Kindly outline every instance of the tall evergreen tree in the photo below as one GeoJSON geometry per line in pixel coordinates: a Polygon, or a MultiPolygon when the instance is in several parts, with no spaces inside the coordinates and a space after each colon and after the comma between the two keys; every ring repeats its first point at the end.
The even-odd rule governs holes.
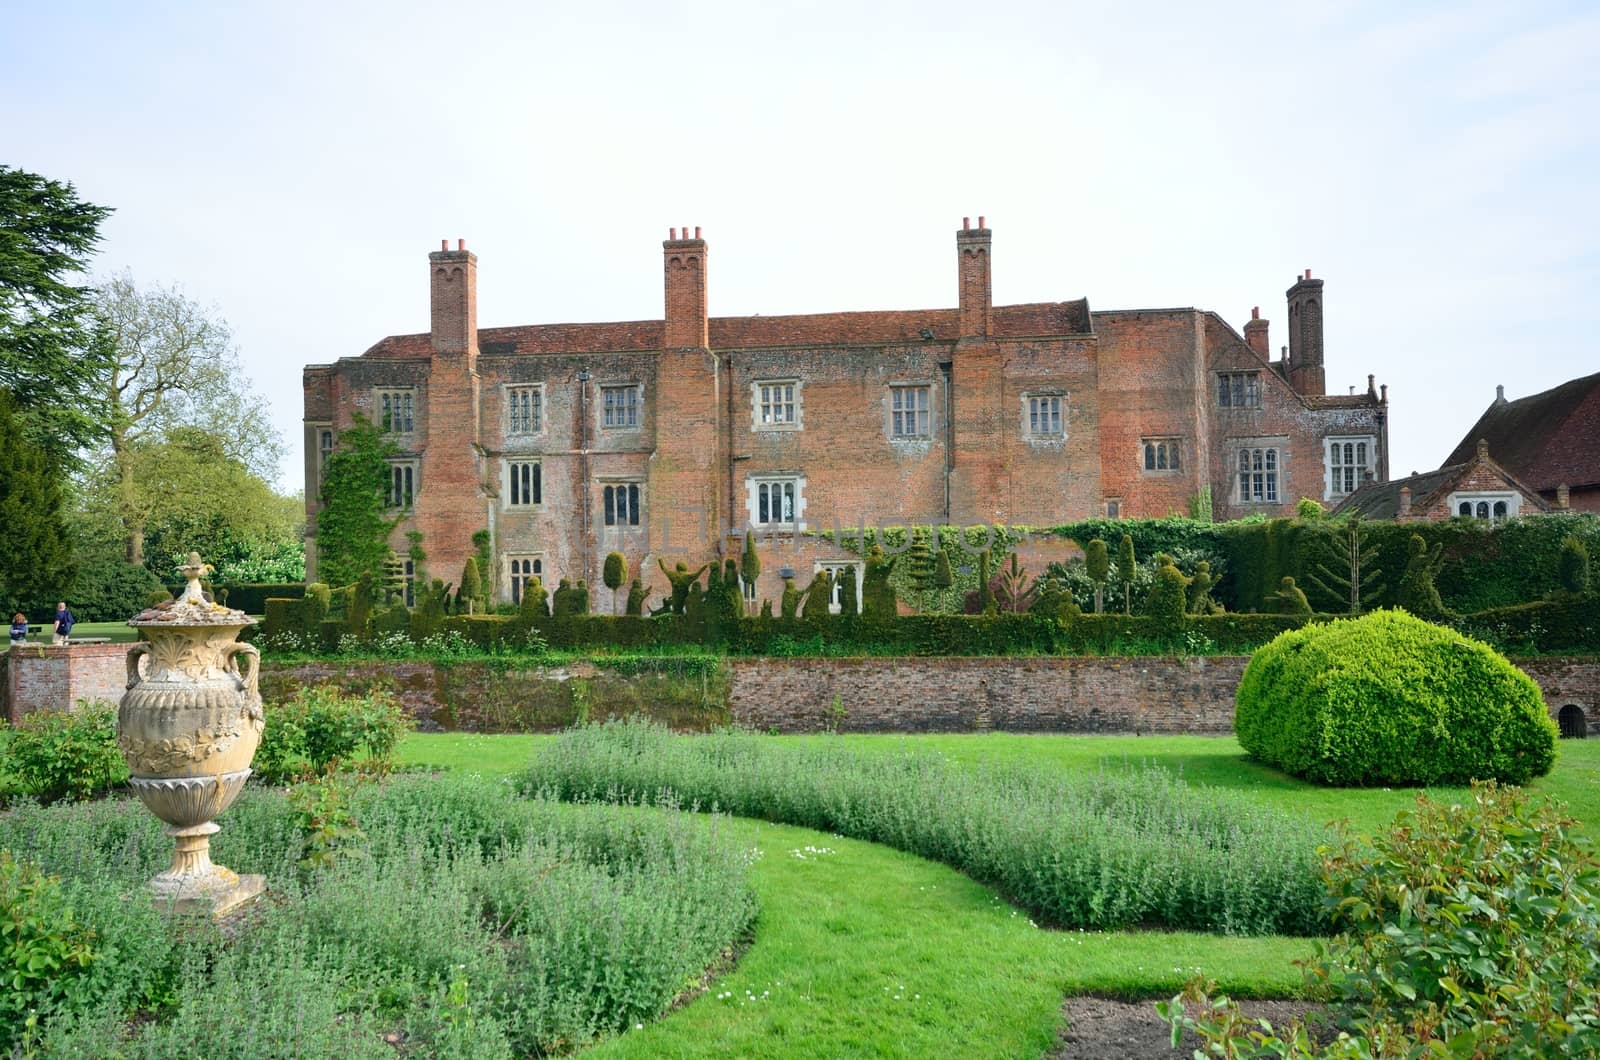
{"type": "Polygon", "coordinates": [[[0,389],[0,605],[9,613],[19,608],[32,614],[62,598],[73,576],[72,552],[63,511],[63,493],[56,465],[41,447],[25,437],[16,415],[14,402],[6,391],[0,389]]]}
{"type": "Polygon", "coordinates": [[[13,416],[34,442],[50,445],[54,463],[70,465],[79,450],[91,447],[105,435],[96,396],[109,366],[108,349],[93,340],[92,289],[69,281],[85,271],[110,209],[81,201],[72,185],[0,164],[0,388],[9,391],[14,402],[13,416]]]}

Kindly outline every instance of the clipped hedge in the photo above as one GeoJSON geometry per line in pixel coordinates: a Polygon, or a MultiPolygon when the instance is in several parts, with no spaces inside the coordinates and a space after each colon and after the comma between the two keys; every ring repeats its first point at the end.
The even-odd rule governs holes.
{"type": "MultiPolygon", "coordinates": [[[[301,599],[304,595],[306,586],[303,582],[280,583],[252,583],[214,582],[211,586],[214,598],[220,601],[226,592],[226,606],[254,615],[265,615],[269,598],[301,599]]],[[[167,586],[174,596],[182,592],[183,585],[167,586]]]]}
{"type": "Polygon", "coordinates": [[[1462,631],[1486,641],[1501,650],[1515,653],[1594,652],[1600,649],[1600,594],[1591,593],[1582,596],[1562,598],[1482,611],[1460,619],[1456,624],[1462,631]]]}
{"type": "Polygon", "coordinates": [[[1489,779],[1518,784],[1548,773],[1554,762],[1556,733],[1537,684],[1487,645],[1393,609],[1287,631],[1253,654],[1236,696],[1235,732],[1249,755],[1314,782],[1341,786],[1458,784],[1489,779]]]}

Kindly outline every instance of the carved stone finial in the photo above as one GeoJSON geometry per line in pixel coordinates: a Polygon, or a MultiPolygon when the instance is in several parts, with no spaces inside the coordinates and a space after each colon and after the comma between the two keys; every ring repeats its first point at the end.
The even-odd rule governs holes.
{"type": "Polygon", "coordinates": [[[201,580],[205,574],[214,570],[212,566],[202,561],[198,551],[191,551],[188,555],[186,563],[178,568],[180,573],[187,579],[187,584],[178,601],[205,605],[206,601],[200,585],[201,580]]]}

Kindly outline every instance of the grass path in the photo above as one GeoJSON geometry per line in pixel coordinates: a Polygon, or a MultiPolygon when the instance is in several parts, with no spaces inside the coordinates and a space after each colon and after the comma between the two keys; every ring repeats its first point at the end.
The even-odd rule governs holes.
{"type": "MultiPolygon", "coordinates": [[[[669,1017],[585,1052],[596,1057],[1038,1057],[1053,1044],[1063,996],[1086,993],[1147,997],[1173,993],[1198,969],[1236,995],[1292,993],[1301,980],[1291,961],[1310,955],[1310,941],[1277,937],[1238,939],[1201,934],[1144,932],[1088,933],[1039,930],[990,890],[947,867],[874,844],[746,819],[734,819],[729,832],[761,853],[750,874],[762,908],[754,942],[735,969],[669,1017]]],[[[988,734],[917,736],[779,737],[786,741],[839,740],[866,752],[935,751],[967,763],[1027,759],[1073,770],[1144,761],[1181,771],[1192,782],[1247,792],[1268,804],[1324,822],[1343,816],[1367,831],[1380,827],[1414,799],[1414,791],[1322,789],[1246,761],[1229,737],[1091,737],[988,734]]],[[[546,736],[412,734],[399,747],[402,761],[501,775],[521,769],[546,736]]],[[[1563,743],[1557,770],[1531,787],[1567,800],[1580,820],[1600,820],[1600,740],[1563,743]]]]}

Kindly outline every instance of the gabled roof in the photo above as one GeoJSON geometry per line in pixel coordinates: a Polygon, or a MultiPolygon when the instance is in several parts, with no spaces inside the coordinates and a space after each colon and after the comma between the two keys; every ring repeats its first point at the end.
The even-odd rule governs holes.
{"type": "Polygon", "coordinates": [[[1395,519],[1400,512],[1400,492],[1403,487],[1411,490],[1411,510],[1419,514],[1433,507],[1481,465],[1486,465],[1507,487],[1521,493],[1530,506],[1540,511],[1548,510],[1548,505],[1535,490],[1514,476],[1496,461],[1490,458],[1484,448],[1476,447],[1468,460],[1438,469],[1380,483],[1370,483],[1359,488],[1332,510],[1334,515],[1356,513],[1370,519],[1395,519]]]}
{"type": "Polygon", "coordinates": [[[1447,466],[1469,459],[1479,438],[1487,441],[1498,462],[1538,491],[1550,492],[1563,483],[1576,488],[1600,484],[1600,373],[1569,381],[1549,390],[1512,401],[1498,399],[1492,403],[1445,461],[1447,466]]]}

